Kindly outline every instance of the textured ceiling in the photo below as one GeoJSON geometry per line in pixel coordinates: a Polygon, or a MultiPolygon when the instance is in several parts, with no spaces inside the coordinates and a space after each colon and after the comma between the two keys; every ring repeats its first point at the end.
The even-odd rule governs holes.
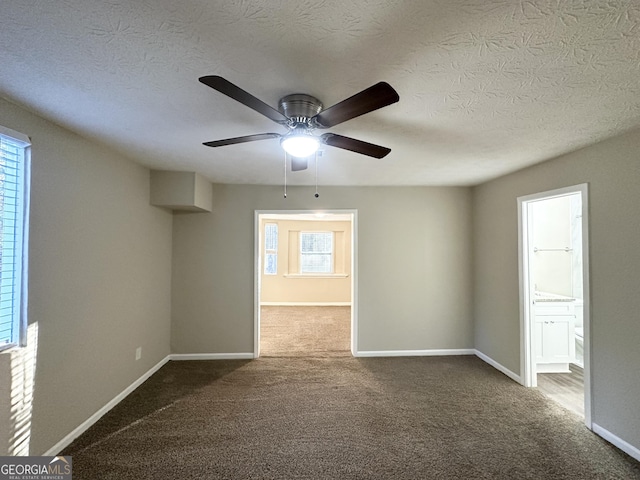
{"type": "MultiPolygon", "coordinates": [[[[329,131],[390,147],[393,152],[381,161],[326,146],[317,166],[320,185],[472,185],[576,149],[640,126],[640,3],[636,0],[589,1],[585,0],[358,0],[292,1],[119,0],[11,0],[0,3],[0,95],[77,132],[106,144],[152,168],[196,171],[219,183],[281,184],[283,180],[283,154],[277,139],[216,148],[201,146],[204,141],[284,129],[268,119],[198,82],[200,75],[221,75],[276,108],[279,97],[292,93],[309,93],[329,106],[377,82],[386,80],[399,92],[401,102],[336,126],[329,131]]],[[[287,174],[291,184],[312,184],[314,168],[287,174]]]]}

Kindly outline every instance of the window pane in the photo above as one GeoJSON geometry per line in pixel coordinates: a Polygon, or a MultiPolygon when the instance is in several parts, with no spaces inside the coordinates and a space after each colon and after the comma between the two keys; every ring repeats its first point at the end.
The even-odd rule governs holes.
{"type": "Polygon", "coordinates": [[[278,224],[265,224],[265,251],[271,250],[276,251],[278,243],[278,224]]]}
{"type": "Polygon", "coordinates": [[[331,258],[332,258],[330,254],[306,254],[302,255],[301,264],[301,273],[332,273],[331,258]]]}
{"type": "Polygon", "coordinates": [[[331,253],[332,251],[333,236],[332,232],[301,232],[301,253],[331,253]]]}
{"type": "Polygon", "coordinates": [[[263,272],[267,275],[276,275],[277,273],[277,255],[275,254],[266,254],[265,259],[265,272],[263,272]]]}

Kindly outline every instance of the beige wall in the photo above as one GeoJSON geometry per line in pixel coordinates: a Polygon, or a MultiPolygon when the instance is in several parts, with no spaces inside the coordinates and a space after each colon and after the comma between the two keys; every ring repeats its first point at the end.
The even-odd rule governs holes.
{"type": "Polygon", "coordinates": [[[359,351],[446,349],[472,348],[471,241],[470,190],[466,188],[385,187],[322,187],[320,199],[315,199],[307,187],[289,188],[288,199],[283,199],[281,187],[226,185],[214,185],[213,213],[174,216],[173,244],[172,349],[174,353],[253,353],[254,299],[254,216],[256,210],[358,209],[357,249],[359,269],[358,273],[359,351]]]}
{"type": "Polygon", "coordinates": [[[573,296],[573,281],[572,269],[573,259],[571,251],[567,252],[562,249],[572,246],[571,223],[571,197],[565,196],[531,203],[531,231],[532,247],[539,249],[531,255],[531,275],[537,291],[551,293],[570,297],[573,296]]]}
{"type": "MultiPolygon", "coordinates": [[[[261,221],[262,241],[265,223],[274,223],[278,225],[278,267],[276,275],[264,275],[264,259],[260,269],[261,279],[261,303],[314,303],[318,304],[347,303],[351,302],[351,222],[345,221],[311,221],[271,219],[261,221]],[[299,277],[299,234],[306,231],[311,232],[329,231],[334,234],[334,266],[333,273],[337,276],[327,277],[308,275],[299,277]]],[[[264,242],[259,246],[264,253],[264,242]]]]}
{"type": "MultiPolygon", "coordinates": [[[[29,263],[29,322],[32,327],[37,325],[37,349],[30,453],[42,454],[125,389],[169,353],[170,314],[171,238],[172,218],[170,213],[149,205],[149,171],[106,149],[0,99],[0,124],[32,137],[32,173],[29,263]],[[142,346],[142,359],[135,362],[135,349],[142,346]]],[[[1,383],[10,381],[2,375],[1,383]]]]}
{"type": "Polygon", "coordinates": [[[640,384],[637,373],[640,362],[640,298],[638,294],[640,261],[637,251],[640,234],[640,158],[640,137],[636,131],[476,187],[473,191],[474,218],[475,338],[476,348],[514,372],[520,372],[520,351],[516,197],[582,183],[589,183],[590,259],[593,421],[636,447],[640,447],[640,384]]]}

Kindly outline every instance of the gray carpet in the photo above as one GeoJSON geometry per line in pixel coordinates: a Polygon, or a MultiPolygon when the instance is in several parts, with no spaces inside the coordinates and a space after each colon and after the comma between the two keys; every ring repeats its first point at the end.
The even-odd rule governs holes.
{"type": "Polygon", "coordinates": [[[537,479],[640,479],[640,464],[587,430],[576,415],[560,407],[535,390],[523,388],[476,357],[350,358],[346,357],[310,358],[262,358],[252,361],[170,362],[104,417],[62,453],[73,456],[74,479],[537,479]]]}
{"type": "Polygon", "coordinates": [[[260,356],[351,356],[351,308],[347,306],[261,306],[260,356]]]}

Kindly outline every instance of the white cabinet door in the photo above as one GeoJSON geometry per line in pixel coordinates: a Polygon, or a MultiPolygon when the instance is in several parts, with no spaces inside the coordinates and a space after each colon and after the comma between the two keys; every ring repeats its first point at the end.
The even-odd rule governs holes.
{"type": "Polygon", "coordinates": [[[542,316],[536,317],[535,327],[536,347],[536,360],[540,363],[568,363],[574,361],[575,353],[574,328],[574,316],[560,315],[558,316],[542,316]]]}
{"type": "Polygon", "coordinates": [[[570,362],[574,361],[575,354],[574,327],[573,317],[563,316],[550,316],[545,318],[545,327],[544,331],[545,357],[553,363],[570,362]]]}

